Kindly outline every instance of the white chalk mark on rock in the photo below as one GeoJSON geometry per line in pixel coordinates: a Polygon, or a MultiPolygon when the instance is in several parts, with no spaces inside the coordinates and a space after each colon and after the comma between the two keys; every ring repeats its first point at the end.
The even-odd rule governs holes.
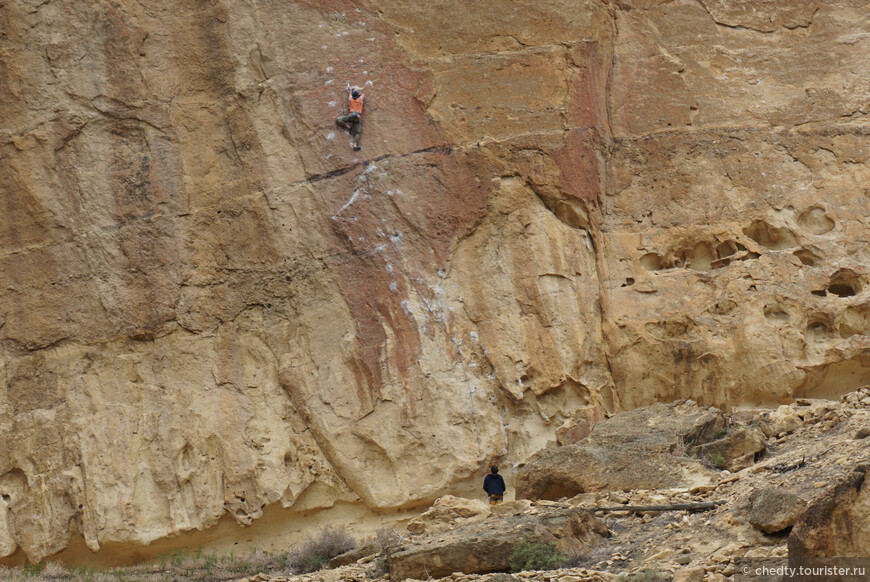
{"type": "Polygon", "coordinates": [[[353,204],[358,198],[360,193],[360,189],[355,190],[352,196],[332,217],[335,218],[343,211],[353,204]]]}

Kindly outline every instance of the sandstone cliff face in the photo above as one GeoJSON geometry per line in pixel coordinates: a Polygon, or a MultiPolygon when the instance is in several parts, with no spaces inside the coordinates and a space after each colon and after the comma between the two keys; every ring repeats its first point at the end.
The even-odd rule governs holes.
{"type": "Polygon", "coordinates": [[[143,544],[183,531],[210,527],[225,513],[248,525],[274,503],[302,513],[344,502],[380,510],[424,503],[470,478],[492,459],[518,461],[538,449],[563,422],[683,396],[714,405],[784,402],[795,396],[836,395],[870,381],[868,126],[868,9],[858,0],[803,0],[784,7],[760,0],[465,2],[307,1],[84,1],[0,0],[0,386],[0,555],[38,560],[62,550],[79,533],[93,551],[110,542],[143,544]],[[367,97],[362,152],[353,152],[333,119],[343,111],[345,81],[364,87],[367,97]]]}

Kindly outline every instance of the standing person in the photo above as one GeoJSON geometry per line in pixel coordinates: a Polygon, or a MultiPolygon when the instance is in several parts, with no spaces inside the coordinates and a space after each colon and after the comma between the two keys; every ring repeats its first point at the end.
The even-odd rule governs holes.
{"type": "Polygon", "coordinates": [[[349,114],[340,116],[336,120],[337,125],[350,131],[353,139],[352,148],[355,150],[361,150],[360,140],[361,134],[361,117],[364,99],[364,95],[360,94],[356,88],[352,89],[348,88],[349,114]]]}
{"type": "Polygon", "coordinates": [[[506,488],[505,483],[501,475],[498,474],[498,467],[494,465],[490,467],[490,474],[486,475],[483,486],[484,491],[488,494],[491,505],[496,505],[502,502],[506,488]]]}

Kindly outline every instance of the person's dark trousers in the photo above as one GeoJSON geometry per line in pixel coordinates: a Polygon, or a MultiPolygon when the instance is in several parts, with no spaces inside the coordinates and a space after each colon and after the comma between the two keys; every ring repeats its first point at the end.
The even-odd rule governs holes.
{"type": "Polygon", "coordinates": [[[341,127],[350,130],[354,143],[358,145],[360,144],[361,130],[361,117],[357,115],[349,114],[341,116],[336,119],[336,124],[341,127]]]}

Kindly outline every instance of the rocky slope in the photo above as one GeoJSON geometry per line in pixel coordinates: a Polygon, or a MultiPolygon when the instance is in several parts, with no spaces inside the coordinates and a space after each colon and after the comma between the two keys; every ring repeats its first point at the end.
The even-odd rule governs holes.
{"type": "MultiPolygon", "coordinates": [[[[299,576],[265,574],[247,580],[311,582],[330,582],[334,580],[427,579],[425,567],[439,557],[455,572],[444,580],[503,582],[525,580],[571,582],[630,579],[653,579],[686,582],[718,582],[735,578],[735,570],[748,564],[780,566],[810,557],[861,557],[867,553],[870,518],[868,488],[862,483],[870,462],[865,440],[870,434],[870,386],[850,394],[841,401],[803,400],[765,420],[764,413],[745,413],[732,427],[759,425],[770,435],[760,459],[739,471],[721,471],[712,484],[643,490],[614,484],[557,501],[529,500],[507,502],[491,510],[482,503],[446,497],[410,523],[406,540],[392,551],[399,557],[388,579],[380,575],[373,555],[346,567],[299,576]],[[514,529],[513,544],[523,541],[539,520],[552,519],[555,534],[565,517],[579,509],[597,513],[607,526],[602,536],[588,536],[578,553],[566,549],[572,567],[549,571],[493,575],[468,550],[480,538],[489,540],[495,549],[502,529],[514,529]],[[718,505],[712,511],[630,511],[630,507],[705,503],[718,505]],[[408,553],[417,552],[416,570],[407,572],[408,553]]],[[[644,438],[647,429],[637,422],[634,430],[625,427],[625,437],[644,438]]],[[[659,418],[680,423],[679,412],[670,415],[659,410],[659,418]]],[[[615,455],[621,446],[611,443],[600,446],[615,455]]],[[[564,546],[576,541],[569,535],[556,535],[564,546]]],[[[696,471],[702,475],[707,469],[695,460],[696,471]]],[[[675,460],[683,453],[674,451],[675,460]]]]}
{"type": "Polygon", "coordinates": [[[272,517],[257,543],[281,540],[307,523],[301,517],[330,507],[360,515],[411,508],[476,481],[489,461],[518,462],[542,447],[561,425],[593,424],[614,411],[681,397],[725,407],[839,395],[870,381],[870,323],[868,259],[868,7],[857,0],[798,0],[784,7],[761,0],[545,0],[538,2],[433,2],[414,5],[376,0],[221,1],[99,0],[88,2],[0,0],[0,384],[0,558],[36,561],[72,546],[120,556],[177,533],[272,517]],[[353,152],[332,120],[343,110],[346,81],[367,93],[362,153],[353,152]]]}

